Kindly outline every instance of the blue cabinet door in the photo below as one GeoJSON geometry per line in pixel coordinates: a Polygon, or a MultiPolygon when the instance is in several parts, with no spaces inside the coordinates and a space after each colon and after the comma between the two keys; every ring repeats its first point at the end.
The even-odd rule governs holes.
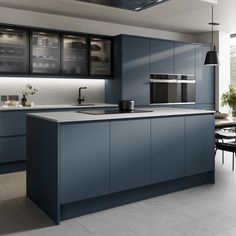
{"type": "Polygon", "coordinates": [[[136,105],[146,105],[150,104],[150,86],[149,79],[150,75],[149,64],[149,52],[150,54],[149,45],[149,40],[147,39],[135,37],[131,37],[123,36],[122,54],[123,53],[122,57],[123,61],[122,62],[122,82],[121,87],[122,93],[122,99],[133,99],[136,105]]]}
{"type": "Polygon", "coordinates": [[[215,104],[214,103],[210,104],[198,104],[200,103],[196,104],[196,108],[199,109],[214,110],[215,110],[215,104]]]}
{"type": "Polygon", "coordinates": [[[177,105],[178,104],[174,105],[174,108],[178,108],[191,109],[195,109],[195,104],[179,104],[177,105]]]}
{"type": "Polygon", "coordinates": [[[6,136],[21,135],[26,135],[26,113],[28,112],[22,111],[8,111],[4,112],[1,112],[0,117],[0,137],[6,136]]]}
{"type": "Polygon", "coordinates": [[[8,137],[0,138],[0,163],[8,163],[18,161],[26,160],[26,137],[24,136],[20,136],[18,137],[8,137]]]}
{"type": "Polygon", "coordinates": [[[151,120],[151,183],[156,183],[175,179],[180,178],[184,176],[184,159],[185,161],[184,152],[184,117],[170,117],[166,118],[157,118],[151,120]]]}
{"type": "Polygon", "coordinates": [[[199,45],[196,48],[196,102],[199,103],[214,104],[215,102],[215,87],[214,72],[212,67],[210,67],[204,66],[205,57],[208,50],[209,52],[210,48],[211,47],[199,45]]]}
{"type": "Polygon", "coordinates": [[[61,203],[66,203],[94,197],[108,193],[109,189],[109,122],[86,123],[65,125],[61,126],[61,164],[61,203]]]}
{"type": "Polygon", "coordinates": [[[177,74],[184,74],[195,75],[195,45],[193,44],[179,43],[175,43],[174,54],[174,73],[177,74]]]}
{"type": "Polygon", "coordinates": [[[214,122],[214,115],[199,115],[197,116],[190,116],[186,117],[185,122],[185,143],[186,141],[185,148],[185,175],[188,176],[206,172],[214,170],[214,129],[215,131],[214,122]]]}
{"type": "Polygon", "coordinates": [[[134,188],[146,185],[150,183],[150,120],[133,120],[128,121],[117,121],[111,122],[110,127],[110,174],[111,192],[116,192],[120,191],[134,188]]]}
{"type": "Polygon", "coordinates": [[[150,41],[150,67],[151,73],[156,73],[173,74],[174,72],[174,42],[167,41],[161,40],[157,40],[153,39],[151,40],[150,41]]]}

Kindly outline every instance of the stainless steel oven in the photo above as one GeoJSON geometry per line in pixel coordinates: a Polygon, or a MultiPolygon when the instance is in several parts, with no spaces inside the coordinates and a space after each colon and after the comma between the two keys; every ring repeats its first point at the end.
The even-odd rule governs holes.
{"type": "Polygon", "coordinates": [[[195,87],[195,76],[193,75],[189,75],[167,74],[151,74],[150,77],[150,103],[153,104],[182,104],[184,103],[189,104],[193,104],[196,102],[195,87]]]}

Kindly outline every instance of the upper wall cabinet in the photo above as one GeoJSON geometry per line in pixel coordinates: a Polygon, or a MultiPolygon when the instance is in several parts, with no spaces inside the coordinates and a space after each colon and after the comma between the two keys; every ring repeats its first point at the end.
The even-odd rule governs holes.
{"type": "Polygon", "coordinates": [[[84,75],[84,76],[88,75],[88,63],[87,50],[88,46],[87,41],[87,37],[69,34],[64,34],[62,37],[63,48],[62,55],[62,74],[65,75],[75,76],[80,75],[84,75]]]}
{"type": "Polygon", "coordinates": [[[153,39],[154,40],[150,40],[150,67],[151,73],[156,73],[173,74],[174,72],[174,42],[165,41],[161,40],[157,40],[153,39]]]}
{"type": "Polygon", "coordinates": [[[112,57],[111,53],[112,49],[112,40],[113,39],[109,38],[91,37],[90,40],[90,67],[90,75],[96,77],[106,76],[109,77],[112,75],[112,57]]]}
{"type": "Polygon", "coordinates": [[[212,67],[210,67],[204,66],[204,62],[206,54],[210,49],[210,47],[206,46],[198,45],[196,48],[196,81],[197,79],[196,88],[196,102],[202,104],[213,104],[215,101],[215,94],[214,87],[215,89],[214,72],[212,67]]]}
{"type": "Polygon", "coordinates": [[[27,30],[11,28],[12,27],[6,28],[1,27],[3,28],[0,28],[0,73],[3,74],[27,74],[29,71],[29,47],[28,32],[27,30]]]}
{"type": "Polygon", "coordinates": [[[175,43],[174,54],[174,73],[177,74],[184,74],[195,75],[195,45],[193,44],[179,43],[175,43]]]}
{"type": "Polygon", "coordinates": [[[59,75],[60,73],[60,34],[58,33],[42,31],[32,31],[31,36],[31,72],[32,74],[55,75],[59,75]]]}

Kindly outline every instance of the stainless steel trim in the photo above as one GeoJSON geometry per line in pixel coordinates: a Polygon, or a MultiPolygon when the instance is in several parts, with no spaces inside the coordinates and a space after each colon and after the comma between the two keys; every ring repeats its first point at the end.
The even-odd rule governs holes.
{"type": "Polygon", "coordinates": [[[177,83],[177,80],[171,79],[173,80],[169,80],[155,79],[150,79],[150,83],[177,83]]]}
{"type": "Polygon", "coordinates": [[[194,105],[197,103],[195,102],[182,102],[178,103],[151,103],[148,105],[194,105]]]}
{"type": "Polygon", "coordinates": [[[178,80],[177,83],[196,83],[196,81],[194,80],[178,80]]]}
{"type": "Polygon", "coordinates": [[[196,81],[194,80],[173,80],[175,79],[169,80],[155,79],[150,79],[150,83],[196,83],[196,81]]]}
{"type": "Polygon", "coordinates": [[[164,73],[152,73],[149,75],[168,75],[175,76],[173,75],[178,76],[189,76],[194,77],[197,75],[189,74],[178,74],[164,73]]]}

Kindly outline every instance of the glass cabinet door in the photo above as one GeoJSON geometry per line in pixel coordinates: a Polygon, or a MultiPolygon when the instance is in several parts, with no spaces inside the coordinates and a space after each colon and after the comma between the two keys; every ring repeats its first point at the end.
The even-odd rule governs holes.
{"type": "Polygon", "coordinates": [[[90,38],[90,75],[95,76],[110,76],[111,74],[111,39],[99,38],[90,38]]]}
{"type": "Polygon", "coordinates": [[[70,35],[64,35],[63,38],[63,67],[62,71],[63,75],[72,75],[70,76],[77,75],[86,75],[88,74],[87,65],[87,38],[85,37],[70,35]]]}
{"type": "Polygon", "coordinates": [[[24,74],[28,73],[29,69],[28,63],[29,61],[29,53],[28,36],[28,32],[20,29],[8,28],[0,28],[0,73],[3,74],[24,74]]]}
{"type": "Polygon", "coordinates": [[[59,34],[55,33],[37,31],[33,31],[32,34],[32,67],[31,69],[33,74],[57,75],[60,74],[60,41],[59,34]]]}

